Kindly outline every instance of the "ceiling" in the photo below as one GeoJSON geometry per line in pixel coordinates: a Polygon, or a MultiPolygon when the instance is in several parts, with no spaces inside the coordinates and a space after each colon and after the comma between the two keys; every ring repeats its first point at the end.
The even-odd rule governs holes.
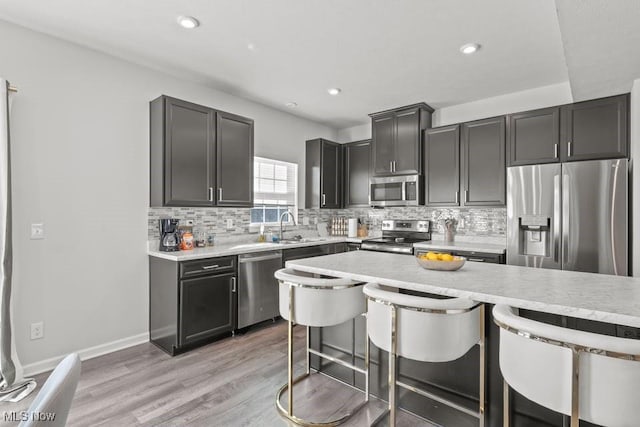
{"type": "Polygon", "coordinates": [[[595,0],[482,0],[268,0],[1,0],[0,19],[12,22],[228,92],[340,129],[367,122],[367,113],[422,101],[439,108],[513,92],[569,81],[576,99],[630,91],[632,79],[640,76],[640,55],[634,54],[640,35],[640,1],[595,0]],[[187,31],[176,24],[177,15],[191,15],[201,21],[201,27],[187,31]],[[479,42],[483,47],[474,55],[462,55],[458,48],[468,42],[479,42]],[[338,97],[329,96],[326,89],[339,86],[343,91],[338,97]],[[291,100],[299,105],[292,109],[284,105],[291,100]]]}

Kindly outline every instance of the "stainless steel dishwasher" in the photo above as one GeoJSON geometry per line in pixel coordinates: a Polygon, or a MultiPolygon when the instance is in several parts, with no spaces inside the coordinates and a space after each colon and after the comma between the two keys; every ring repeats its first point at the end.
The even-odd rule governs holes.
{"type": "Polygon", "coordinates": [[[248,254],[238,255],[238,329],[247,327],[268,319],[274,318],[279,315],[279,306],[278,283],[273,274],[282,267],[282,251],[271,251],[248,254]]]}

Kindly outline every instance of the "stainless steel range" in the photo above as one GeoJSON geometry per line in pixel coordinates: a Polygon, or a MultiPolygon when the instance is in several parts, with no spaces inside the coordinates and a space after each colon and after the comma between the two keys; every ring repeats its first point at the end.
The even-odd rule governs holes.
{"type": "Polygon", "coordinates": [[[364,240],[361,245],[361,250],[398,253],[412,255],[414,252],[413,244],[419,242],[431,240],[431,222],[427,220],[384,220],[382,223],[382,237],[373,239],[364,240]]]}

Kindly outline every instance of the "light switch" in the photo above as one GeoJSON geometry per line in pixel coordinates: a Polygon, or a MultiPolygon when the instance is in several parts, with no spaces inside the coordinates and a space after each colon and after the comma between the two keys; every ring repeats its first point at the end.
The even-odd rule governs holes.
{"type": "Polygon", "coordinates": [[[308,226],[309,224],[309,217],[305,216],[303,218],[303,225],[308,226]]]}
{"type": "Polygon", "coordinates": [[[44,224],[42,223],[35,223],[31,224],[31,233],[30,238],[33,240],[44,239],[45,235],[44,234],[44,224]]]}
{"type": "Polygon", "coordinates": [[[233,219],[227,219],[226,222],[227,229],[233,229],[234,225],[233,219]]]}

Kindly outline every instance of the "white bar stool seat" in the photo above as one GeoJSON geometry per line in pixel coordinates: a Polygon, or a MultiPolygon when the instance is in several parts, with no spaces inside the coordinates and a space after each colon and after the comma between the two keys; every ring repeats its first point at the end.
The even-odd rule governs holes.
{"type": "Polygon", "coordinates": [[[485,376],[484,305],[464,298],[439,299],[403,294],[385,289],[374,283],[368,283],[363,290],[368,300],[367,323],[369,339],[379,348],[389,352],[389,403],[390,425],[395,425],[396,403],[396,385],[457,409],[480,420],[480,426],[484,426],[485,376]],[[456,360],[464,355],[476,344],[480,344],[480,385],[479,410],[476,412],[441,397],[396,380],[396,362],[397,356],[424,362],[444,362],[456,360]]]}
{"type": "Polygon", "coordinates": [[[276,405],[280,414],[286,418],[300,425],[307,426],[335,426],[345,421],[368,401],[368,374],[369,358],[368,347],[365,353],[365,368],[363,369],[310,348],[309,343],[309,327],[325,327],[337,325],[361,315],[366,312],[366,303],[362,290],[362,283],[343,278],[319,278],[290,269],[282,269],[275,272],[275,276],[279,281],[279,308],[280,314],[288,323],[288,382],[278,392],[276,396],[276,405]],[[367,387],[365,394],[365,400],[351,412],[338,419],[322,422],[311,422],[298,417],[293,414],[293,385],[310,375],[310,354],[324,358],[365,375],[367,387]],[[307,327],[307,343],[306,347],[307,361],[306,373],[299,377],[293,378],[293,324],[303,325],[307,327]],[[288,394],[288,409],[284,408],[281,403],[281,396],[286,390],[288,394]]]}
{"type": "Polygon", "coordinates": [[[640,412],[640,394],[638,390],[640,379],[640,341],[575,330],[547,324],[520,317],[514,308],[504,305],[496,305],[493,310],[494,321],[500,328],[500,367],[504,380],[504,425],[509,427],[509,386],[528,399],[552,410],[571,416],[571,427],[578,427],[580,419],[596,424],[616,427],[637,426],[640,412]]]}

